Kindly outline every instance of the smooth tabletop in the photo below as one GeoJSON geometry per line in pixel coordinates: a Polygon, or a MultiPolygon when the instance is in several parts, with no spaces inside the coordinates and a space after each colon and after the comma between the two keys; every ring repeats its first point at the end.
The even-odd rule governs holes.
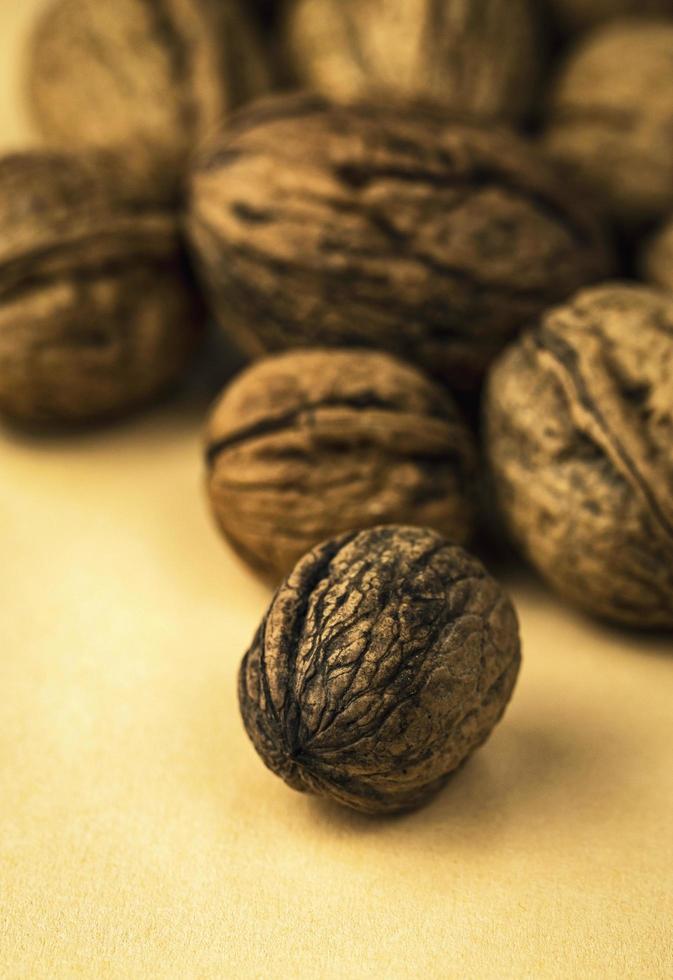
{"type": "MultiPolygon", "coordinates": [[[[513,703],[492,739],[425,810],[381,822],[293,793],[263,767],[244,734],[236,703],[236,669],[270,597],[217,537],[204,502],[200,431],[211,391],[195,382],[175,400],[115,427],[68,437],[31,437],[0,428],[0,977],[15,978],[318,978],[671,978],[673,967],[673,638],[641,636],[597,625],[560,603],[530,577],[519,574],[509,581],[523,623],[524,665],[513,703]]],[[[0,1],[0,142],[17,148],[30,137],[20,102],[19,66],[28,25],[43,0],[0,1]]]]}

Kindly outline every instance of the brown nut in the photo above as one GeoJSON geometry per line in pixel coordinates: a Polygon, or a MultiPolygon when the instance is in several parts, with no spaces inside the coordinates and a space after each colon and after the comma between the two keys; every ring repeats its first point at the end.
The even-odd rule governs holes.
{"type": "Polygon", "coordinates": [[[196,142],[233,107],[266,89],[266,72],[247,18],[235,0],[80,0],[55,0],[38,23],[31,47],[29,70],[29,92],[35,118],[43,133],[53,142],[68,148],[86,145],[111,150],[123,145],[125,164],[154,181],[179,179],[196,142]]]}
{"type": "Polygon", "coordinates": [[[227,389],[212,414],[207,432],[208,492],[217,523],[235,548],[257,570],[277,584],[304,553],[330,535],[383,523],[413,523],[431,526],[456,543],[465,543],[474,526],[476,452],[471,435],[448,395],[414,369],[376,351],[294,351],[265,359],[246,371],[227,389]]]}
{"type": "Polygon", "coordinates": [[[529,108],[536,89],[540,47],[534,6],[526,0],[298,0],[288,8],[285,30],[288,59],[301,83],[337,100],[376,96],[401,98],[422,97],[437,100],[453,108],[489,118],[517,119],[529,108]]]}
{"type": "Polygon", "coordinates": [[[511,135],[451,120],[442,112],[380,105],[332,106],[317,97],[287,96],[264,102],[242,113],[198,166],[193,177],[190,234],[218,319],[252,355],[295,347],[369,347],[395,353],[458,389],[475,389],[490,361],[508,340],[549,305],[604,274],[608,264],[601,235],[585,209],[578,208],[531,149],[511,135]]]}
{"type": "Polygon", "coordinates": [[[158,395],[180,375],[194,350],[202,320],[202,306],[189,279],[181,250],[177,218],[164,201],[143,198],[102,159],[36,151],[0,159],[0,411],[20,421],[31,423],[60,423],[88,421],[128,411],[158,395]]]}
{"type": "Polygon", "coordinates": [[[551,102],[550,116],[545,141],[547,151],[572,177],[590,193],[597,206],[613,219],[628,227],[637,226],[665,217],[673,207],[673,21],[632,18],[610,23],[580,42],[572,52],[559,77],[551,102]]]}
{"type": "Polygon", "coordinates": [[[513,535],[531,561],[556,590],[585,609],[607,619],[639,627],[673,627],[673,296],[645,287],[611,284],[580,293],[570,304],[548,313],[539,332],[530,332],[506,352],[494,368],[489,382],[486,407],[487,449],[501,510],[513,535]]]}
{"type": "Polygon", "coordinates": [[[239,701],[245,728],[264,764],[294,789],[323,796],[363,812],[384,813],[422,805],[487,738],[502,715],[512,693],[521,661],[517,616],[507,596],[476,559],[429,530],[406,527],[385,527],[346,535],[324,543],[304,557],[278,591],[239,670],[239,701]]]}

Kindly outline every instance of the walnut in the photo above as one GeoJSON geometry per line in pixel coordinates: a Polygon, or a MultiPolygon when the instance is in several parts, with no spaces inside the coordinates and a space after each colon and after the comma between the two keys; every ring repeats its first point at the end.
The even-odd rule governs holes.
{"type": "Polygon", "coordinates": [[[382,523],[414,523],[434,527],[454,542],[465,543],[474,524],[476,452],[471,436],[448,395],[416,371],[379,352],[331,351],[294,351],[263,360],[244,372],[225,392],[212,414],[207,433],[208,489],[213,511],[222,531],[241,555],[266,577],[278,583],[305,552],[329,536],[382,523]]]}
{"type": "Polygon", "coordinates": [[[673,13],[673,0],[551,0],[551,5],[558,18],[559,22],[566,28],[574,31],[586,29],[602,22],[628,15],[663,15],[673,13]]]}
{"type": "Polygon", "coordinates": [[[40,20],[32,42],[29,69],[29,93],[35,118],[43,133],[54,142],[68,148],[84,145],[113,150],[123,144],[125,163],[153,180],[178,179],[195,143],[232,108],[266,89],[267,74],[248,20],[235,0],[68,0],[55,0],[40,20]]]}
{"type": "Polygon", "coordinates": [[[350,100],[366,95],[433,98],[457,109],[487,117],[520,118],[529,108],[536,89],[540,47],[534,6],[526,0],[297,0],[288,10],[285,34],[290,61],[301,83],[334,98],[350,100]]]}
{"type": "Polygon", "coordinates": [[[9,156],[0,160],[0,412],[27,423],[82,422],[125,412],[159,394],[183,372],[198,339],[203,308],[188,278],[178,232],[178,220],[164,201],[138,196],[137,188],[103,158],[78,158],[64,154],[37,151],[9,156]]]}
{"type": "Polygon", "coordinates": [[[369,347],[386,350],[420,366],[457,389],[475,389],[494,355],[524,324],[586,282],[602,277],[608,266],[602,239],[586,209],[577,207],[530,148],[511,135],[452,120],[441,112],[370,104],[348,107],[332,106],[317,97],[287,96],[265,101],[243,113],[200,162],[193,177],[190,235],[219,320],[253,356],[290,347],[369,347]]]}
{"type": "Polygon", "coordinates": [[[562,70],[552,97],[549,122],[545,138],[546,149],[570,175],[590,192],[596,204],[610,217],[630,229],[665,216],[673,207],[673,20],[633,19],[610,23],[578,44],[562,70]]]}
{"type": "Polygon", "coordinates": [[[641,627],[673,627],[673,296],[638,285],[610,284],[581,292],[571,303],[547,314],[539,332],[529,333],[503,355],[491,374],[486,406],[487,446],[500,506],[511,532],[535,566],[559,592],[588,611],[614,621],[641,627]]]}
{"type": "Polygon", "coordinates": [[[644,278],[651,283],[673,292],[673,220],[669,220],[644,247],[641,258],[641,271],[644,278]]]}
{"type": "Polygon", "coordinates": [[[506,595],[477,560],[428,529],[395,526],[345,534],[318,546],[302,559],[276,594],[240,669],[239,701],[246,730],[264,763],[294,789],[328,797],[355,809],[376,813],[408,809],[424,803],[489,735],[505,710],[515,684],[521,659],[516,613],[506,595]]]}

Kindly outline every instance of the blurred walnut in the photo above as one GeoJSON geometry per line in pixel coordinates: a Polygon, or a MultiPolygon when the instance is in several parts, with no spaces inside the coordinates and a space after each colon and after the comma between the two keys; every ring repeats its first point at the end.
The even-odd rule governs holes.
{"type": "Polygon", "coordinates": [[[662,15],[673,13],[673,0],[549,0],[561,24],[571,30],[583,30],[605,21],[628,15],[662,15]]]}
{"type": "Polygon", "coordinates": [[[246,730],[264,763],[294,789],[329,798],[356,809],[380,814],[422,805],[489,736],[511,697],[519,669],[520,651],[516,613],[506,595],[476,559],[429,530],[409,527],[386,527],[342,536],[320,545],[303,558],[277,593],[240,668],[239,701],[246,730]]]}
{"type": "Polygon", "coordinates": [[[647,243],[643,251],[641,265],[641,271],[643,276],[647,281],[673,292],[673,220],[671,220],[647,243]]]}
{"type": "Polygon", "coordinates": [[[546,143],[549,152],[592,196],[596,204],[609,216],[630,227],[662,218],[673,208],[673,20],[650,20],[633,18],[609,24],[579,43],[562,70],[553,94],[546,143]]]}
{"type": "Polygon", "coordinates": [[[548,314],[539,332],[531,332],[505,352],[491,374],[486,408],[487,446],[501,508],[510,529],[536,567],[558,591],[592,613],[639,627],[673,627],[673,296],[643,287],[611,284],[580,293],[571,303],[548,314]]]}
{"type": "Polygon", "coordinates": [[[266,72],[247,18],[235,0],[55,0],[38,24],[32,44],[29,74],[29,90],[36,120],[47,137],[65,147],[88,145],[109,149],[123,144],[126,164],[156,180],[178,178],[195,145],[212,126],[220,124],[229,110],[266,88],[266,72]]]}
{"type": "Polygon", "coordinates": [[[526,0],[297,0],[289,9],[286,25],[288,57],[302,83],[336,99],[350,100],[364,95],[433,98],[457,109],[488,117],[518,118],[531,106],[539,67],[539,45],[533,6],[526,0]]]}
{"type": "Polygon", "coordinates": [[[471,534],[474,516],[476,453],[470,434],[447,394],[416,371],[377,351],[296,351],[269,358],[248,369],[225,391],[210,420],[207,439],[209,495],[218,524],[237,550],[256,568],[272,580],[279,581],[306,551],[332,534],[382,523],[412,523],[433,526],[454,542],[464,543],[471,534]]]}
{"type": "Polygon", "coordinates": [[[476,389],[491,359],[511,337],[549,305],[567,296],[582,284],[603,276],[608,266],[602,240],[590,216],[574,202],[528,146],[511,135],[451,120],[442,112],[369,104],[347,107],[332,106],[316,97],[297,96],[268,100],[241,113],[194,170],[189,224],[191,237],[218,319],[252,355],[294,347],[367,347],[386,350],[416,364],[458,389],[476,389]]]}
{"type": "Polygon", "coordinates": [[[49,151],[13,155],[0,160],[0,411],[21,421],[36,423],[85,421],[126,411],[158,394],[179,376],[189,359],[199,333],[202,311],[187,274],[178,233],[178,220],[162,199],[139,198],[137,188],[104,158],[77,158],[49,151]]]}

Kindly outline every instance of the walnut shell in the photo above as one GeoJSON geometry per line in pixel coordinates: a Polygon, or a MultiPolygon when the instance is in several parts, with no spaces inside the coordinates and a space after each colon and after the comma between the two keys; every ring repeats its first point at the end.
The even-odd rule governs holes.
{"type": "Polygon", "coordinates": [[[486,413],[487,448],[501,510],[512,533],[534,565],[559,592],[588,611],[614,621],[642,627],[673,627],[673,296],[645,287],[610,284],[581,292],[570,304],[548,313],[539,332],[530,332],[506,352],[492,370],[487,396],[486,413]]]}
{"type": "Polygon", "coordinates": [[[181,374],[194,349],[202,319],[202,305],[190,282],[180,244],[177,219],[164,201],[139,198],[133,185],[120,178],[104,159],[72,157],[64,154],[37,151],[9,156],[0,160],[0,411],[22,422],[36,423],[88,421],[127,411],[159,394],[181,374]]]}
{"type": "Polygon", "coordinates": [[[438,100],[454,108],[482,116],[510,119],[520,118],[532,104],[539,70],[539,40],[533,5],[526,0],[298,0],[288,8],[285,30],[289,59],[301,83],[338,100],[351,100],[365,96],[422,97],[438,100]]]}
{"type": "Polygon", "coordinates": [[[418,372],[377,351],[294,351],[260,361],[233,382],[214,409],[207,432],[208,491],[215,518],[227,538],[254,568],[277,584],[307,550],[331,535],[384,523],[411,523],[431,526],[461,545],[468,539],[474,526],[476,453],[471,435],[448,395],[418,372]]]}
{"type": "Polygon", "coordinates": [[[550,117],[545,136],[546,150],[570,175],[590,193],[596,205],[608,216],[627,227],[637,226],[666,216],[673,207],[673,21],[632,18],[611,23],[591,34],[573,50],[561,72],[551,99],[550,117]]]}
{"type": "Polygon", "coordinates": [[[293,347],[368,347],[388,351],[416,364],[457,389],[475,389],[492,358],[511,337],[549,305],[569,295],[581,284],[604,276],[608,264],[601,236],[585,209],[578,209],[531,149],[511,135],[453,121],[442,112],[380,105],[332,106],[317,97],[287,96],[264,102],[244,112],[201,161],[193,176],[190,235],[219,320],[253,356],[293,347]]]}
{"type": "Polygon", "coordinates": [[[412,808],[424,803],[489,735],[501,717],[513,691],[521,661],[517,616],[505,593],[477,560],[428,529],[394,526],[347,534],[322,544],[305,556],[276,594],[239,672],[239,702],[246,730],[264,763],[294,789],[327,797],[358,810],[379,814],[412,808]]]}
{"type": "Polygon", "coordinates": [[[643,276],[648,282],[673,292],[673,220],[669,220],[646,245],[643,251],[641,259],[641,271],[643,276]]]}
{"type": "Polygon", "coordinates": [[[267,75],[252,29],[237,2],[228,0],[56,0],[39,21],[31,45],[29,69],[29,94],[37,125],[51,141],[68,148],[83,146],[112,149],[122,146],[126,165],[154,180],[178,179],[196,142],[233,108],[267,88],[267,75]]]}
{"type": "Polygon", "coordinates": [[[665,15],[673,12],[673,0],[551,0],[551,5],[560,23],[567,29],[576,31],[583,30],[605,21],[629,15],[665,15]]]}

